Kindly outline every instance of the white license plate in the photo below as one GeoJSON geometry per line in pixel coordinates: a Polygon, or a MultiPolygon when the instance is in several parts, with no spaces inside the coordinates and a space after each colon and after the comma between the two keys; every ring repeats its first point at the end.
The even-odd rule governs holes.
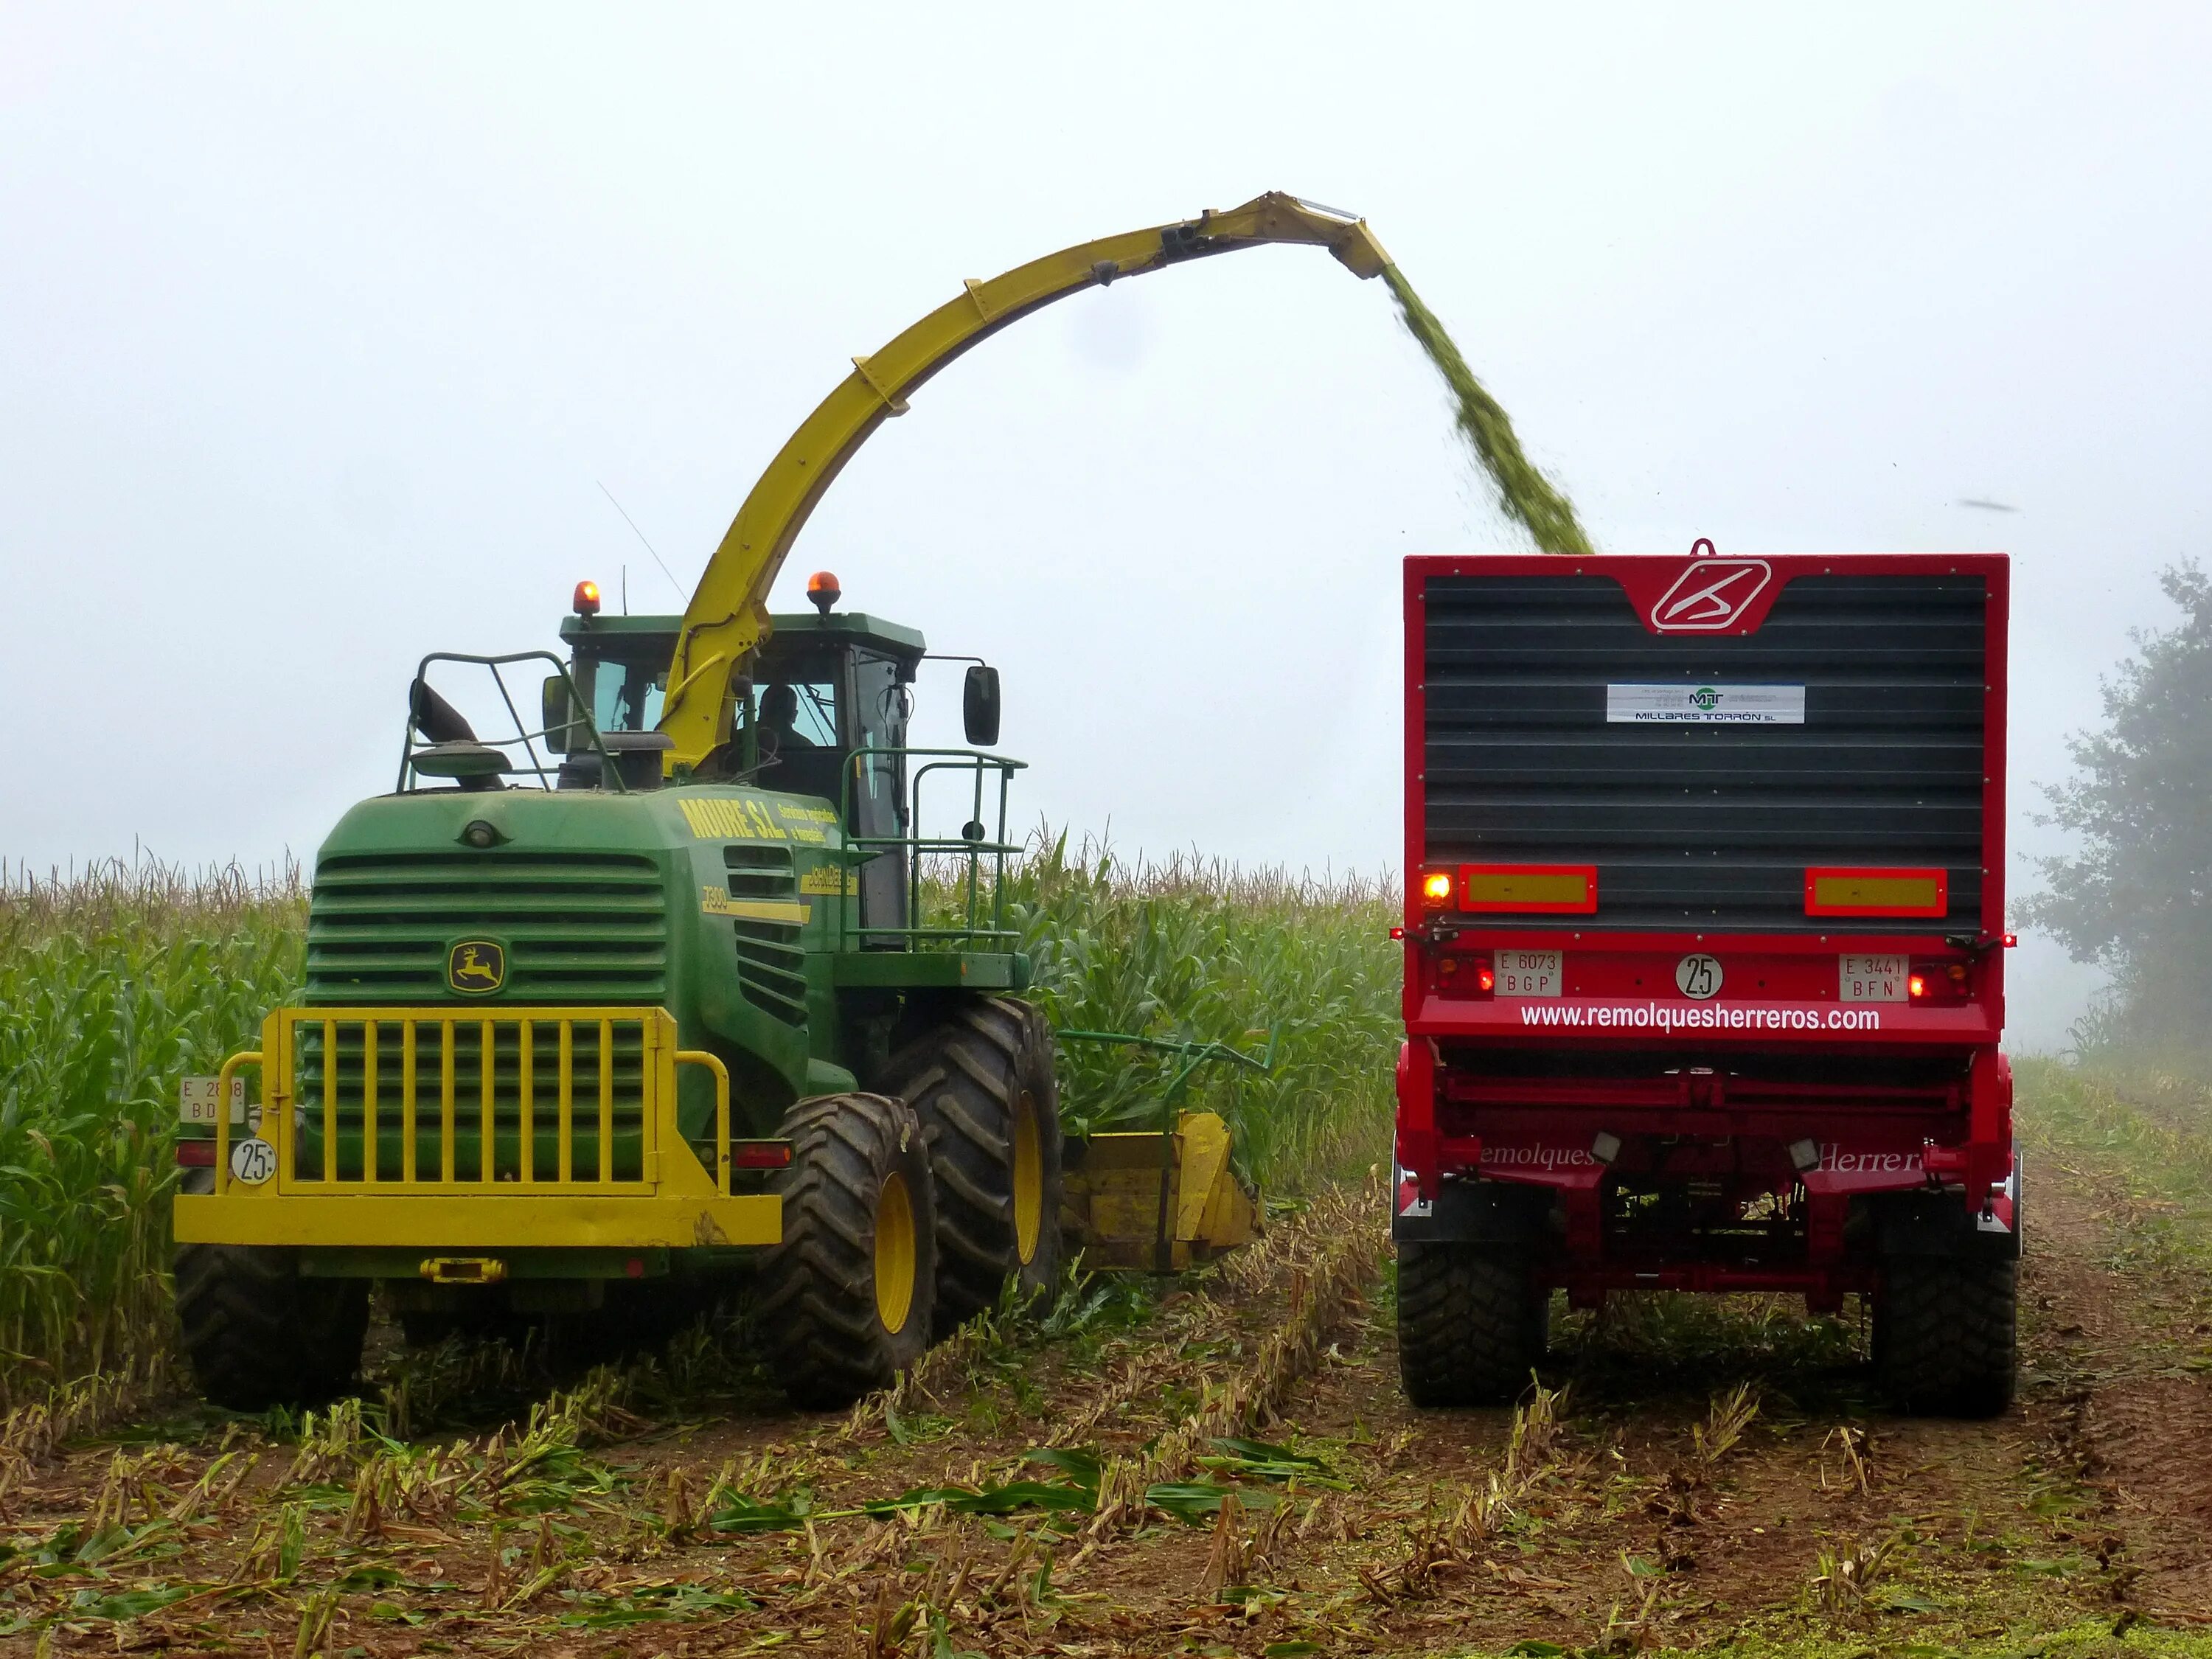
{"type": "Polygon", "coordinates": [[[1904,956],[1844,955],[1839,957],[1838,1000],[1846,1002],[1904,1002],[1909,1000],[1909,962],[1904,956]]]}
{"type": "MultiPolygon", "coordinates": [[[[180,1085],[180,1121],[185,1124],[215,1126],[218,1119],[218,1078],[200,1077],[182,1079],[180,1085]]],[[[245,1078],[241,1075],[233,1075],[230,1085],[230,1121],[234,1125],[246,1122],[245,1078]]]]}
{"type": "Polygon", "coordinates": [[[1494,995],[1502,998],[1559,997],[1562,988],[1562,953],[1559,951],[1498,950],[1494,956],[1495,982],[1494,995]]]}

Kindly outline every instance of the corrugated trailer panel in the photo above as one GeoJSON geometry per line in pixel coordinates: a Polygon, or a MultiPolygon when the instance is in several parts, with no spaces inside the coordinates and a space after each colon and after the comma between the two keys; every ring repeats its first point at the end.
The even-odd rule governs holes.
{"type": "MultiPolygon", "coordinates": [[[[1805,930],[1805,870],[1826,866],[1934,866],[1948,872],[1948,913],[1933,927],[1976,928],[1982,912],[1987,581],[1981,574],[1806,574],[1787,581],[1754,634],[1650,633],[1620,581],[1603,574],[1429,574],[1422,607],[1422,861],[1595,866],[1600,905],[1575,925],[1584,929],[1805,930]],[[1802,724],[1639,724],[1607,715],[1627,687],[1772,687],[1802,696],[1802,724]]],[[[1837,916],[1823,932],[1896,932],[1894,920],[1837,916]]]]}

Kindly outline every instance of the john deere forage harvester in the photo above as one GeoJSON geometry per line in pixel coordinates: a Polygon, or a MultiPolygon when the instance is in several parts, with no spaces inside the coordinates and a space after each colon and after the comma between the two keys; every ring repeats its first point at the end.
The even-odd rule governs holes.
{"type": "MultiPolygon", "coordinates": [[[[915,631],[836,609],[834,580],[812,584],[817,614],[769,617],[763,602],[797,532],[846,459],[930,374],[978,340],[1058,297],[1194,258],[1274,240],[1324,245],[1359,276],[1378,275],[1385,259],[1360,221],[1274,194],[1227,212],[1078,246],[965,289],[855,368],[787,441],[747,497],[681,619],[605,617],[580,588],[566,661],[546,653],[539,708],[526,721],[506,678],[529,658],[429,657],[413,681],[396,788],[349,811],[317,855],[304,999],[267,1017],[258,1049],[227,1060],[206,1135],[182,1143],[189,1178],[175,1205],[179,1309],[196,1371],[210,1397],[240,1408],[333,1393],[357,1370],[371,1283],[381,1282],[413,1334],[518,1315],[649,1316],[687,1280],[734,1267],[758,1268],[776,1375],[800,1402],[836,1404],[889,1381],[939,1333],[994,1298],[1008,1276],[1042,1290],[1058,1278],[1063,1181],[1049,1030],[1019,995],[1030,976],[1002,903],[1007,783],[1019,763],[986,752],[999,735],[997,676],[971,668],[963,690],[969,750],[909,748],[907,717],[924,641],[915,631]],[[431,684],[463,672],[490,676],[512,727],[488,744],[431,684]],[[958,880],[950,914],[927,914],[923,877],[933,862],[958,880]],[[231,1079],[258,1073],[259,1106],[233,1112],[231,1079]]],[[[1102,1194],[1097,1212],[1160,1216],[1163,1261],[1249,1224],[1228,1200],[1219,1135],[1168,1129],[1158,1164],[1101,1158],[1097,1183],[1146,1175],[1158,1206],[1102,1194]]]]}

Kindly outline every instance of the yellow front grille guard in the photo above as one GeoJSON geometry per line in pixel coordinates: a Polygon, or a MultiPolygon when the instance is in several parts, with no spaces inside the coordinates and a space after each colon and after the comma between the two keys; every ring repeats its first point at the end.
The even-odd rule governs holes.
{"type": "Polygon", "coordinates": [[[179,1243],[463,1249],[542,1246],[633,1248],[771,1244],[780,1241],[780,1200],[772,1194],[732,1194],[729,1077],[718,1056],[678,1048],[676,1022],[665,1010],[629,1007],[549,1007],[482,1014],[452,1006],[281,1008],[264,1020],[261,1048],[229,1056],[222,1067],[217,1098],[228,1100],[230,1079],[249,1065],[261,1071],[263,1105],[258,1133],[234,1139],[228,1113],[218,1113],[213,1192],[176,1196],[173,1228],[179,1243]],[[690,1064],[708,1069],[717,1090],[713,1170],[700,1163],[678,1122],[678,1068],[690,1064]],[[635,1174],[617,1173],[617,1039],[635,1040],[639,1081],[622,1105],[635,1111],[635,1174]],[[320,1038],[321,1085],[313,1099],[301,1098],[301,1035],[309,1029],[320,1038]],[[301,1174],[301,1132],[312,1117],[320,1129],[319,1170],[301,1174]],[[579,1103],[578,1032],[586,1030],[596,1086],[579,1103]],[[459,1077],[458,1049],[471,1038],[478,1045],[472,1099],[459,1077]],[[400,1170],[386,1175],[380,1139],[388,1127],[401,1136],[400,1170]],[[399,1031],[398,1090],[380,1072],[388,1032],[399,1031]],[[348,1089],[339,1061],[343,1042],[357,1045],[360,1080],[348,1089]],[[362,1151],[356,1171],[343,1171],[342,1129],[351,1130],[362,1151]],[[556,1057],[550,1077],[537,1065],[538,1040],[550,1027],[556,1057]],[[477,1137],[473,1170],[459,1154],[464,1135],[477,1137]],[[423,1142],[435,1127],[435,1169],[423,1168],[423,1142]],[[495,1152],[510,1139],[517,1155],[503,1172],[495,1152]],[[556,1146],[550,1169],[537,1156],[547,1131],[556,1146]],[[253,1142],[268,1150],[248,1152],[234,1170],[234,1150],[253,1142]],[[592,1151],[587,1174],[576,1153],[586,1133],[592,1151]],[[499,1059],[510,1048],[513,1073],[502,1076],[499,1059]]]}

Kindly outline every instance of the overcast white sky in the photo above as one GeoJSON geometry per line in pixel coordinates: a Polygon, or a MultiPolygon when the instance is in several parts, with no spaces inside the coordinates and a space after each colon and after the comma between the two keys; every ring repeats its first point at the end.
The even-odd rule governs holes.
{"type": "MultiPolygon", "coordinates": [[[[407,676],[423,650],[545,645],[579,576],[628,581],[634,609],[681,608],[595,482],[617,495],[688,588],[757,470],[848,363],[976,277],[1063,245],[1284,189],[1364,213],[1610,551],[2004,549],[2016,555],[2014,799],[2054,777],[2131,624],[2158,619],[2157,567],[2205,550],[2212,356],[2212,13],[2199,6],[1044,7],[117,9],[0,1],[0,563],[10,623],[0,680],[10,720],[0,853],[40,866],[145,848],[181,862],[307,856],[345,803],[389,785],[407,676]]],[[[1451,443],[1440,392],[1386,301],[1313,249],[1258,250],[1083,295],[1014,327],[930,385],[843,475],[787,567],[779,605],[825,565],[858,605],[1003,665],[1028,811],[1140,848],[1365,870],[1397,861],[1397,558],[1406,551],[1513,549],[1451,443]]],[[[2086,983],[2045,945],[2015,958],[2015,1032],[2051,1041],[2086,983]]]]}

